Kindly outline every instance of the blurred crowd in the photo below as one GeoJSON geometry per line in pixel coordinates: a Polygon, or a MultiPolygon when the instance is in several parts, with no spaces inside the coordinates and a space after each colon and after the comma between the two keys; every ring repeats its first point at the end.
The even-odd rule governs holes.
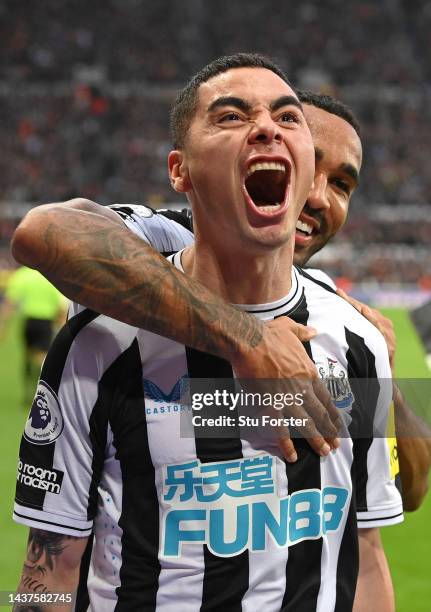
{"type": "MultiPolygon", "coordinates": [[[[356,242],[400,244],[415,248],[430,241],[430,226],[421,222],[392,221],[389,233],[386,222],[367,222],[369,211],[379,204],[406,206],[430,204],[431,100],[431,4],[425,0],[342,1],[338,0],[273,3],[269,0],[221,0],[217,3],[200,0],[146,2],[142,0],[53,0],[17,2],[13,0],[0,0],[0,116],[2,200],[9,202],[43,202],[67,199],[78,194],[103,203],[149,201],[155,206],[179,197],[171,191],[167,178],[166,155],[169,150],[168,111],[176,90],[204,63],[220,55],[241,50],[259,51],[277,57],[295,85],[334,94],[352,107],[361,123],[365,155],[360,187],[352,202],[353,209],[363,211],[345,230],[343,239],[356,242]]],[[[363,274],[391,275],[384,265],[363,274]]],[[[412,276],[397,265],[393,275],[412,276]]]]}
{"type": "Polygon", "coordinates": [[[424,56],[428,46],[431,21],[431,8],[427,0],[349,0],[281,2],[276,6],[269,0],[221,0],[214,2],[195,0],[180,3],[175,0],[158,0],[152,3],[141,0],[55,0],[17,2],[13,0],[1,0],[4,50],[0,60],[4,78],[18,82],[53,82],[61,78],[70,82],[83,66],[99,66],[108,81],[129,80],[177,84],[207,61],[222,54],[251,49],[270,53],[281,60],[295,82],[307,76],[311,80],[318,71],[339,85],[384,83],[408,86],[430,76],[429,58],[424,56]]]}

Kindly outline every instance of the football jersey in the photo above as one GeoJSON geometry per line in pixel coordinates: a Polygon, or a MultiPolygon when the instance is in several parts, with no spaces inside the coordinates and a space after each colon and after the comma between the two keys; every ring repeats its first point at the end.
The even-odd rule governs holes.
{"type": "Polygon", "coordinates": [[[194,242],[191,212],[188,208],[180,211],[168,210],[154,210],[144,205],[113,205],[109,207],[117,213],[123,220],[126,225],[130,229],[137,235],[142,238],[158,251],[165,254],[171,254],[179,251],[194,242]]]}
{"type": "MultiPolygon", "coordinates": [[[[358,568],[357,526],[377,527],[402,521],[402,502],[390,473],[389,451],[385,438],[342,438],[340,449],[321,459],[303,439],[295,440],[299,461],[286,464],[274,439],[208,438],[180,435],[181,421],[192,408],[179,402],[181,386],[189,378],[231,378],[235,376],[228,362],[85,309],[71,317],[54,342],[42,368],[41,377],[21,442],[14,519],[28,526],[76,536],[91,536],[88,548],[89,564],[83,563],[76,609],[175,612],[219,611],[346,611],[352,608],[358,568]]],[[[346,302],[314,281],[307,273],[293,268],[290,294],[274,303],[242,307],[265,321],[284,315],[316,328],[319,334],[305,345],[321,376],[328,379],[335,403],[351,423],[364,417],[354,380],[366,378],[371,386],[365,416],[386,421],[392,390],[381,382],[391,376],[385,342],[380,333],[346,302]],[[341,397],[333,374],[344,383],[341,397]]],[[[172,258],[181,270],[181,255],[172,258]]]]}
{"type": "Polygon", "coordinates": [[[314,280],[320,283],[323,283],[323,285],[336,291],[337,289],[336,285],[329,275],[324,272],[324,271],[317,268],[308,268],[308,267],[304,269],[307,274],[313,277],[314,280]]]}

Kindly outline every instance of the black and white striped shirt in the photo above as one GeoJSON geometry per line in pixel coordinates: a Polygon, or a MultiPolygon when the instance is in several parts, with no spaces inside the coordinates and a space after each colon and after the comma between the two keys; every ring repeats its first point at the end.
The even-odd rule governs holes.
{"type": "MultiPolygon", "coordinates": [[[[21,443],[14,519],[22,524],[77,536],[93,535],[88,548],[88,561],[83,562],[76,610],[131,610],[163,612],[225,610],[230,611],[346,611],[352,608],[358,567],[357,526],[369,527],[393,524],[402,521],[402,501],[391,476],[388,445],[384,438],[343,438],[340,449],[321,460],[303,440],[295,440],[299,458],[295,464],[285,463],[275,442],[252,443],[243,439],[180,437],[180,418],[187,408],[178,404],[178,388],[184,378],[231,378],[234,374],[228,362],[84,309],[77,309],[53,344],[42,369],[41,378],[21,443]]],[[[319,332],[305,347],[319,369],[334,364],[351,382],[358,378],[376,380],[391,377],[384,338],[351,306],[303,272],[293,269],[290,295],[272,304],[245,307],[263,320],[288,315],[300,323],[313,325],[319,332]]],[[[377,384],[373,401],[367,407],[372,414],[379,410],[386,416],[391,398],[386,386],[377,384]]],[[[173,262],[181,268],[179,253],[173,262]]]]}

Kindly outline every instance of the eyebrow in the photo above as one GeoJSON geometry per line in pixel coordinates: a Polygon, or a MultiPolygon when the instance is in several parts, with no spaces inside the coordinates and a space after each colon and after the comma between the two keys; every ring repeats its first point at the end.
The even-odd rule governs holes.
{"type": "MultiPolygon", "coordinates": [[[[233,106],[245,112],[251,111],[252,107],[251,103],[241,98],[234,96],[222,96],[211,103],[208,108],[208,112],[212,112],[218,108],[226,106],[233,106]]],[[[274,112],[285,106],[294,105],[302,111],[302,104],[293,96],[282,96],[270,103],[270,110],[274,112]]]]}
{"type": "Polygon", "coordinates": [[[348,163],[344,163],[340,165],[340,169],[341,169],[353,179],[356,185],[358,185],[359,181],[359,173],[358,171],[352,164],[348,163]]]}
{"type": "MultiPolygon", "coordinates": [[[[351,177],[357,187],[359,183],[359,173],[356,167],[349,163],[343,163],[339,165],[338,169],[342,171],[351,177]]],[[[316,161],[321,161],[324,157],[324,151],[316,146],[315,149],[315,157],[316,161]]]]}
{"type": "Polygon", "coordinates": [[[223,96],[218,98],[210,104],[208,108],[208,112],[212,112],[218,108],[226,106],[232,106],[237,108],[242,111],[247,112],[251,109],[251,104],[245,100],[241,98],[234,96],[223,96]]]}
{"type": "Polygon", "coordinates": [[[270,104],[270,108],[273,112],[278,110],[283,107],[293,105],[302,111],[302,105],[296,97],[290,95],[288,96],[282,96],[277,99],[270,104]]]}

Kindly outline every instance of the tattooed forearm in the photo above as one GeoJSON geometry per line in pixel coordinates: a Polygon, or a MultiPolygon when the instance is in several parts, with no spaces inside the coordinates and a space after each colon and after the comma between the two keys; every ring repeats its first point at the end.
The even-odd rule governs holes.
{"type": "Polygon", "coordinates": [[[92,309],[121,320],[134,326],[149,330],[198,349],[224,357],[232,355],[241,347],[248,349],[258,345],[262,337],[262,323],[255,318],[227,304],[199,283],[179,272],[154,250],[124,227],[98,214],[65,209],[61,207],[46,213],[39,228],[29,226],[33,236],[38,231],[38,252],[23,263],[37,267],[69,298],[92,309]]]}
{"type": "Polygon", "coordinates": [[[62,534],[30,528],[27,553],[17,591],[21,594],[31,594],[36,602],[17,601],[15,610],[37,610],[54,612],[58,609],[64,612],[72,607],[72,601],[78,585],[80,563],[88,538],[78,538],[62,534]],[[55,605],[52,602],[48,604],[40,603],[45,600],[50,602],[49,597],[53,594],[67,594],[68,598],[55,605]]]}
{"type": "Polygon", "coordinates": [[[67,541],[72,539],[72,537],[61,534],[31,528],[29,534],[27,556],[28,564],[24,565],[32,571],[36,570],[46,574],[46,567],[52,571],[54,568],[54,559],[62,553],[67,545],[67,541]],[[40,564],[42,560],[46,566],[40,564]]]}

